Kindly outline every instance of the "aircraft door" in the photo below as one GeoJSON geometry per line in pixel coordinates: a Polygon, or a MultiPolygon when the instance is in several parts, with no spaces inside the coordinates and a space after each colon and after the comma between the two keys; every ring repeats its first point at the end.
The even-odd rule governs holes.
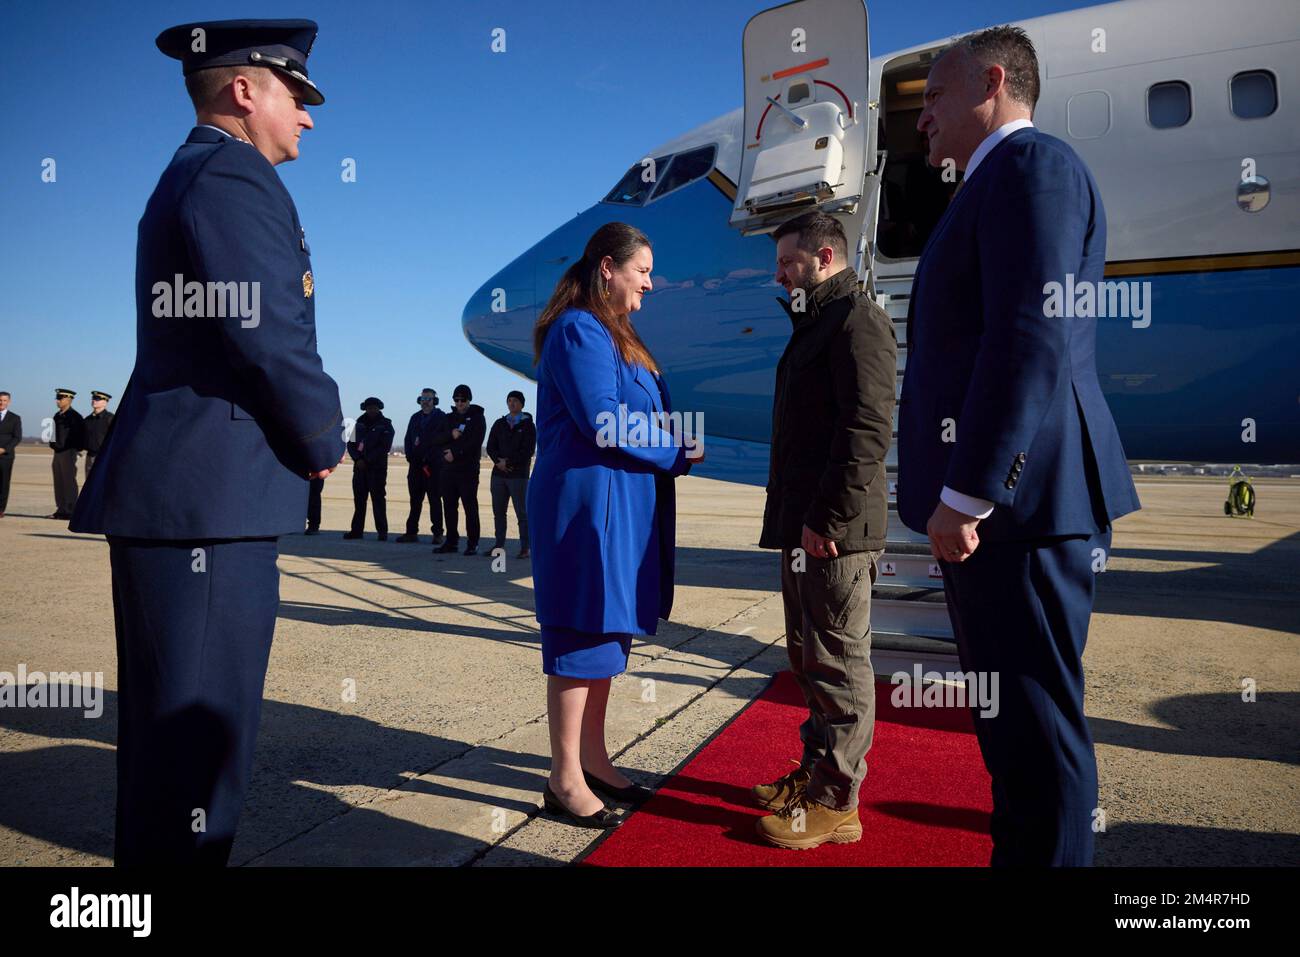
{"type": "Polygon", "coordinates": [[[756,14],[745,27],[743,39],[744,83],[744,144],[739,182],[730,224],[746,235],[769,231],[798,213],[815,208],[845,216],[846,226],[856,219],[849,243],[861,234],[867,176],[875,167],[875,108],[869,101],[870,68],[866,9],[863,0],[798,0],[756,14]]]}

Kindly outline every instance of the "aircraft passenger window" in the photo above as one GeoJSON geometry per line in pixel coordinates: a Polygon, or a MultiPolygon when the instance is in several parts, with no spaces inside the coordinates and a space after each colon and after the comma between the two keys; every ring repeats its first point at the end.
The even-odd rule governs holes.
{"type": "Polygon", "coordinates": [[[650,166],[639,161],[633,165],[609,194],[604,198],[604,202],[628,205],[642,205],[656,185],[656,181],[664,176],[671,154],[654,158],[653,169],[654,180],[646,181],[652,170],[650,166]]]}
{"type": "Polygon", "coordinates": [[[1149,88],[1147,96],[1147,109],[1149,124],[1158,129],[1179,128],[1189,122],[1191,115],[1191,94],[1189,85],[1181,81],[1169,81],[1156,84],[1149,88]]]}
{"type": "Polygon", "coordinates": [[[1239,118],[1258,118],[1268,116],[1275,111],[1277,104],[1277,94],[1275,78],[1271,72],[1259,70],[1240,73],[1232,78],[1230,89],[1230,100],[1232,113],[1239,118]]]}
{"type": "Polygon", "coordinates": [[[653,198],[657,199],[708,174],[713,167],[715,155],[715,145],[704,147],[677,154],[666,173],[661,176],[658,186],[654,191],[653,198]]]}

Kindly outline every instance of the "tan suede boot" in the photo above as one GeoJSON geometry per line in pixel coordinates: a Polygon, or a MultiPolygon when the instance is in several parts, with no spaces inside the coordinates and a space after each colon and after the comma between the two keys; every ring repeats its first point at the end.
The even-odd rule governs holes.
{"type": "Polygon", "coordinates": [[[824,843],[850,843],[859,841],[863,835],[857,807],[844,811],[832,809],[808,798],[807,793],[802,790],[777,813],[760,818],[756,823],[756,831],[764,840],[781,847],[795,849],[810,849],[824,843]]]}
{"type": "MultiPolygon", "coordinates": [[[[780,810],[789,800],[806,787],[810,777],[810,773],[797,765],[793,770],[770,784],[761,784],[751,787],[751,794],[759,807],[772,811],[780,810]]],[[[792,763],[799,764],[792,759],[792,763]]]]}

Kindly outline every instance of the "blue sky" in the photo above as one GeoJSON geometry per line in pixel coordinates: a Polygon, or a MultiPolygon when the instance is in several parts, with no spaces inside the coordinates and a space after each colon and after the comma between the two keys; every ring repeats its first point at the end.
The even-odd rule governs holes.
{"type": "MultiPolygon", "coordinates": [[[[13,393],[13,408],[34,424],[54,411],[53,388],[75,388],[77,409],[87,413],[91,388],[120,396],[134,362],[134,264],[136,224],[157,179],[194,122],[177,63],[158,52],[152,40],[165,27],[194,20],[248,17],[312,17],[321,27],[308,67],[328,101],[312,111],[316,127],[303,135],[300,159],[277,168],[298,206],[312,249],[319,346],[326,368],[339,383],[346,414],[369,394],[379,395],[399,423],[415,410],[414,397],[425,384],[437,389],[446,408],[455,383],[468,382],[491,416],[503,414],[505,392],[520,387],[533,405],[533,385],[479,355],[463,338],[459,321],[465,301],[494,271],[604,194],[647,149],[741,104],[741,29],[764,1],[701,0],[443,3],[334,0],[250,6],[214,2],[8,3],[0,12],[0,112],[6,127],[0,143],[0,290],[0,388],[13,393]],[[57,183],[41,182],[41,163],[47,156],[57,161],[57,183]],[[506,53],[490,51],[492,30],[506,29],[506,53]],[[356,159],[357,182],[341,182],[341,162],[356,159]]],[[[1086,5],[1075,0],[935,0],[929,3],[877,0],[868,3],[872,51],[877,54],[976,28],[1086,5]]]]}

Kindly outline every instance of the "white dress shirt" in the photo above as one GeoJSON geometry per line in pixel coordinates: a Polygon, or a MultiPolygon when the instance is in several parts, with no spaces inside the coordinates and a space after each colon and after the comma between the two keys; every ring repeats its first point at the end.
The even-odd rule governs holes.
{"type": "Polygon", "coordinates": [[[204,127],[218,131],[229,138],[236,139],[237,141],[252,145],[249,141],[228,132],[211,124],[197,124],[201,127],[204,127]]]}
{"type": "MultiPolygon", "coordinates": [[[[968,181],[984,158],[1005,138],[1018,130],[1034,126],[1029,119],[1021,118],[1004,124],[990,134],[981,142],[972,155],[964,171],[963,183],[968,181]]],[[[963,514],[979,519],[987,518],[993,512],[994,502],[962,493],[944,485],[939,499],[951,508],[963,514]]]]}

